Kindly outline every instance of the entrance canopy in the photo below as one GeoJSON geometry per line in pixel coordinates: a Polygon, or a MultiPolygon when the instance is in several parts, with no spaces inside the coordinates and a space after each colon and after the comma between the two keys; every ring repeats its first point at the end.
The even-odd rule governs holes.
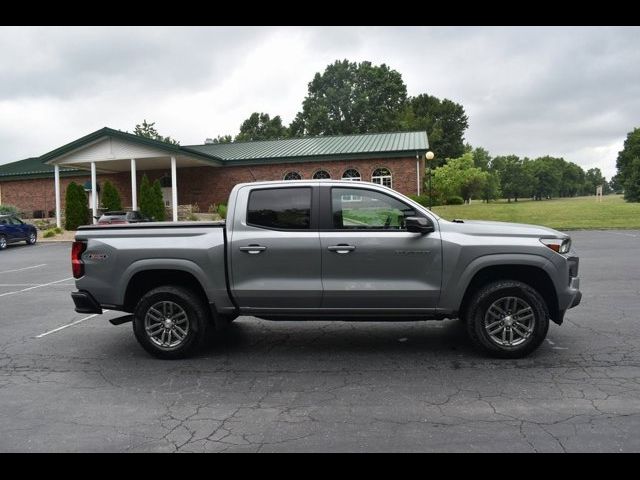
{"type": "Polygon", "coordinates": [[[106,127],[99,130],[44,155],[39,158],[45,163],[54,166],[57,223],[60,227],[60,168],[71,168],[91,171],[91,205],[95,224],[97,213],[97,193],[96,189],[98,173],[117,173],[130,171],[131,175],[132,201],[132,208],[137,211],[137,186],[136,173],[137,169],[148,170],[158,170],[171,169],[173,221],[177,221],[177,168],[205,166],[221,166],[224,162],[217,156],[197,151],[188,147],[183,147],[111,129],[106,127]]]}

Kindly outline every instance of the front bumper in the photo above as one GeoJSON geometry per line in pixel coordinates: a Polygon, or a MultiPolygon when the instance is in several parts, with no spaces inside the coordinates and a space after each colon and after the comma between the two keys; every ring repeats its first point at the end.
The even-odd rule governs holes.
{"type": "Polygon", "coordinates": [[[75,305],[75,312],[81,313],[102,314],[103,312],[101,307],[95,299],[89,292],[83,291],[79,291],[75,292],[72,292],[71,295],[75,305]]]}

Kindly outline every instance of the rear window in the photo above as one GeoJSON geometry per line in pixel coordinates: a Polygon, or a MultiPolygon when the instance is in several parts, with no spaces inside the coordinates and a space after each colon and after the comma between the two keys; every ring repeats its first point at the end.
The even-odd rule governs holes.
{"type": "Polygon", "coordinates": [[[250,193],[247,216],[247,224],[272,229],[301,230],[310,229],[311,203],[311,187],[295,187],[293,188],[285,188],[254,190],[250,193]]]}

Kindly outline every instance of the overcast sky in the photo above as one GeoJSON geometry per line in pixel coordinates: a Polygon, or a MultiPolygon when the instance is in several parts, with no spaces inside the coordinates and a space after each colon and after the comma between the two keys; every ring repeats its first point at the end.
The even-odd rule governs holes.
{"type": "Polygon", "coordinates": [[[281,27],[134,27],[33,28],[0,26],[0,164],[42,154],[104,126],[130,131],[144,119],[155,122],[160,133],[177,139],[184,145],[200,143],[219,134],[237,134],[240,123],[255,110],[281,116],[287,125],[299,110],[312,76],[337,59],[385,63],[402,74],[410,96],[425,93],[462,103],[469,117],[468,143],[487,148],[492,155],[507,154],[534,157],[548,154],[563,157],[586,168],[600,167],[608,179],[615,173],[615,160],[628,131],[640,125],[640,28],[632,27],[281,27]]]}

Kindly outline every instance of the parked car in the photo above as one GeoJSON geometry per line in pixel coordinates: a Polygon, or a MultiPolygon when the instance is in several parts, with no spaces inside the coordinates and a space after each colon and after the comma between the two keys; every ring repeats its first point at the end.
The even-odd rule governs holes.
{"type": "Polygon", "coordinates": [[[35,244],[37,240],[37,228],[33,225],[25,223],[16,216],[11,214],[6,215],[0,215],[0,251],[6,248],[8,244],[24,241],[29,245],[35,244]]]}
{"type": "Polygon", "coordinates": [[[122,211],[112,211],[110,212],[105,212],[98,220],[98,225],[123,224],[146,222],[152,221],[148,218],[143,215],[138,211],[132,211],[128,212],[122,211]]]}
{"type": "Polygon", "coordinates": [[[580,303],[578,260],[567,234],[541,226],[496,222],[444,220],[407,197],[387,187],[371,183],[322,180],[248,183],[236,185],[231,192],[226,222],[156,222],[147,224],[79,227],[72,249],[72,267],[78,291],[71,293],[78,313],[102,313],[103,308],[133,313],[110,322],[116,325],[131,320],[136,338],[149,353],[162,358],[185,358],[203,345],[208,331],[222,329],[240,314],[271,320],[376,320],[389,321],[463,319],[472,343],[486,354],[503,358],[521,358],[536,349],[546,337],[550,320],[561,325],[566,311],[580,303]]]}

